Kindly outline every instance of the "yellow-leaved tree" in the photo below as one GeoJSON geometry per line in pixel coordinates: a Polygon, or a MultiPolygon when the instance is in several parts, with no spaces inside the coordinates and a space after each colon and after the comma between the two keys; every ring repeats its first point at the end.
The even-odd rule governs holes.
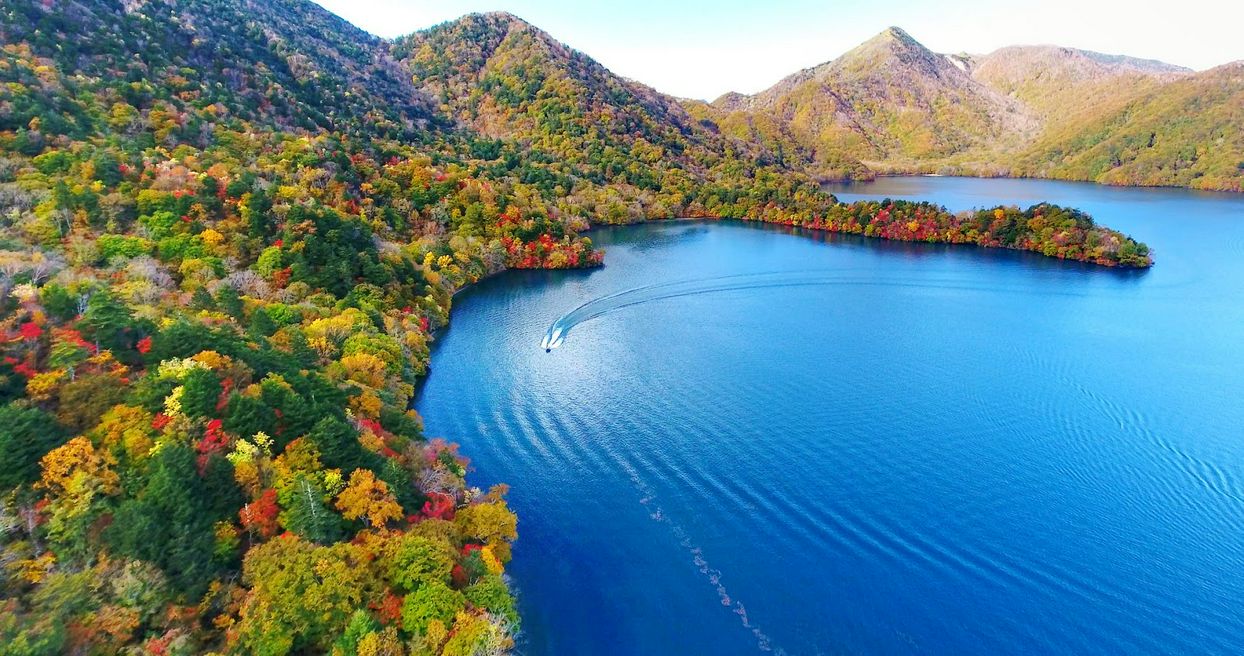
{"type": "Polygon", "coordinates": [[[346,519],[351,520],[362,518],[369,527],[383,527],[387,522],[399,519],[403,516],[403,511],[386,482],[377,479],[372,471],[363,469],[356,469],[351,475],[346,487],[337,497],[336,505],[346,519]]]}

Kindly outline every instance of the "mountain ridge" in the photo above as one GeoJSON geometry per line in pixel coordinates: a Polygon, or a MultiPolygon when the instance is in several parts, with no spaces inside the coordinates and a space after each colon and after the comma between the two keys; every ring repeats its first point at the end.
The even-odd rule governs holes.
{"type": "Polygon", "coordinates": [[[606,222],[635,221],[647,217],[718,211],[722,198],[758,203],[761,195],[742,189],[760,179],[769,180],[792,194],[799,187],[815,188],[812,179],[779,166],[780,160],[762,144],[723,135],[698,121],[682,103],[643,84],[617,76],[597,61],[510,13],[470,14],[393,41],[392,53],[408,67],[415,86],[439,100],[441,111],[459,124],[483,136],[520,145],[549,176],[563,191],[561,204],[583,208],[581,214],[606,222]],[[594,188],[575,189],[574,179],[592,180],[594,188]],[[602,158],[610,162],[603,173],[595,162],[602,158]]]}
{"type": "Polygon", "coordinates": [[[736,137],[785,142],[802,157],[812,171],[840,170],[843,161],[860,161],[872,167],[888,160],[914,161],[982,148],[986,141],[1028,133],[1033,120],[1017,102],[973,81],[961,63],[929,50],[903,30],[892,26],[833,60],[800,71],[751,96],[727,96],[704,111],[736,137]],[[765,114],[777,124],[757,130],[742,114],[765,114]]]}
{"type": "Polygon", "coordinates": [[[903,29],[891,26],[835,59],[795,72],[756,94],[726,93],[711,103],[683,102],[691,111],[735,137],[765,143],[793,157],[792,161],[816,176],[859,175],[842,163],[856,161],[874,172],[1051,176],[1116,184],[1168,185],[1231,190],[1244,189],[1244,174],[1230,160],[1244,155],[1230,138],[1215,138],[1232,114],[1229,107],[1207,113],[1204,120],[1216,122],[1199,130],[1183,130],[1153,123],[1155,139],[1166,130],[1170,139],[1218,139],[1171,146],[1186,149],[1232,148],[1189,174],[1180,162],[1129,155],[1130,140],[1109,141],[1115,151],[1104,160],[1093,138],[1109,124],[1127,123],[1129,113],[1146,113],[1136,103],[1163,104],[1163,90],[1178,91],[1180,82],[1200,79],[1210,97],[1233,103],[1231,89],[1215,89],[1210,80],[1236,84],[1212,69],[1200,72],[1159,61],[1051,45],[1007,46],[983,55],[933,53],[903,29]]]}

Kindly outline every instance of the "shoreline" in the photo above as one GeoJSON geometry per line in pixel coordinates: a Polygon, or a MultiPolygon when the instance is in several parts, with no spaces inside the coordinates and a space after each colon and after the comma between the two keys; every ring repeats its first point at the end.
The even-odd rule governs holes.
{"type": "MultiPolygon", "coordinates": [[[[924,239],[897,239],[880,235],[865,234],[863,224],[852,223],[859,231],[829,229],[824,225],[808,225],[787,221],[715,216],[691,216],[683,215],[663,218],[647,218],[638,222],[619,224],[592,223],[580,235],[588,235],[601,227],[634,226],[653,223],[728,222],[758,226],[770,226],[788,229],[804,229],[812,233],[835,234],[882,242],[913,243],[948,246],[974,246],[981,249],[1027,252],[1044,258],[1069,260],[1030,249],[999,245],[993,246],[972,242],[957,242],[945,240],[931,241],[924,239]]],[[[542,267],[507,267],[460,286],[452,291],[445,323],[429,333],[430,345],[425,373],[414,384],[411,397],[407,407],[417,413],[417,407],[425,386],[435,370],[432,357],[442,337],[453,325],[454,300],[464,291],[475,288],[479,283],[510,271],[553,271],[558,269],[542,267]]],[[[1078,259],[1070,259],[1083,265],[1110,270],[1143,272],[1152,267],[1152,261],[1145,267],[1110,264],[1078,259]]],[[[601,257],[597,263],[587,266],[567,267],[563,270],[589,270],[605,266],[605,251],[600,251],[601,257]]],[[[511,589],[518,593],[521,589],[516,582],[510,580],[511,589]]],[[[437,432],[424,425],[425,435],[437,432]]],[[[838,207],[851,206],[840,201],[838,207]]],[[[960,216],[945,210],[951,217],[960,216]]]]}
{"type": "MultiPolygon", "coordinates": [[[[760,218],[709,216],[683,216],[664,218],[649,218],[629,223],[607,224],[592,224],[584,235],[601,226],[620,225],[638,225],[657,222],[702,220],[707,221],[734,221],[786,226],[833,234],[849,234],[882,241],[955,245],[973,245],[980,248],[1009,250],[1033,253],[1048,258],[1079,262],[1107,268],[1144,270],[1152,267],[1155,263],[1146,244],[1111,228],[1094,224],[1091,228],[1076,227],[1077,230],[1101,229],[1112,237],[1120,240],[1120,247],[1130,242],[1135,248],[1142,249],[1140,257],[1146,258],[1143,263],[1122,262],[1113,252],[1114,260],[1104,256],[1095,258],[1050,254],[1036,248],[1004,243],[982,243],[969,232],[960,232],[970,214],[992,211],[1001,212],[1012,208],[1021,211],[1020,218],[1035,208],[1076,211],[1047,203],[1035,204],[1022,211],[1017,205],[952,212],[943,205],[937,205],[924,201],[898,201],[876,213],[866,223],[849,214],[849,221],[838,223],[832,219],[826,223],[819,219],[812,223],[800,223],[793,220],[772,220],[760,218]],[[919,209],[938,208],[944,215],[940,219],[954,224],[935,226],[923,224],[916,228],[910,228],[910,238],[900,232],[886,234],[886,230],[894,229],[895,223],[889,223],[889,211],[897,206],[901,209],[916,207],[917,217],[911,223],[917,223],[919,209]]],[[[879,199],[849,203],[839,201],[838,208],[853,208],[859,203],[880,203],[879,199]]],[[[598,266],[604,266],[603,258],[598,266]]],[[[1039,213],[1033,218],[1042,218],[1039,213]]]]}
{"type": "Polygon", "coordinates": [[[1049,177],[1033,175],[974,175],[967,173],[927,173],[914,171],[908,172],[900,171],[896,172],[876,173],[870,178],[817,180],[822,187],[838,184],[852,185],[857,184],[866,184],[882,178],[926,177],[947,178],[959,178],[977,180],[1031,180],[1085,184],[1103,187],[1126,189],[1165,189],[1244,196],[1244,185],[1239,189],[1213,188],[1203,188],[1174,184],[1119,184],[1103,182],[1084,178],[1062,177],[1049,177]]]}

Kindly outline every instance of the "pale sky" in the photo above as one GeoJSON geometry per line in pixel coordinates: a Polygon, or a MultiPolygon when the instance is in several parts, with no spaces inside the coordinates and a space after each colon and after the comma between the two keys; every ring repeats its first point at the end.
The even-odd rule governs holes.
{"type": "Polygon", "coordinates": [[[1046,43],[1161,60],[1199,70],[1244,58],[1244,0],[1183,0],[1179,2],[1144,0],[943,0],[936,2],[891,0],[614,0],[315,0],[366,31],[385,37],[399,36],[474,12],[501,10],[511,12],[597,60],[616,73],[676,96],[711,100],[730,90],[754,94],[799,69],[829,61],[891,25],[898,25],[934,51],[984,53],[1005,45],[1046,43]]]}

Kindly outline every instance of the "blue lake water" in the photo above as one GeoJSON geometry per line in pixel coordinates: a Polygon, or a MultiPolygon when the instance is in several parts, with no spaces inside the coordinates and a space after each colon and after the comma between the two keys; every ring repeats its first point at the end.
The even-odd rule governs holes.
{"type": "Polygon", "coordinates": [[[925,198],[955,208],[1048,201],[1081,208],[1152,246],[1158,265],[1146,272],[1126,272],[976,247],[899,244],[732,222],[676,222],[596,231],[592,237],[607,248],[606,267],[590,272],[514,272],[486,281],[459,296],[417,404],[428,433],[462,443],[479,486],[505,481],[521,521],[511,571],[524,617],[523,652],[531,654],[1241,653],[1244,644],[1244,197],[1177,190],[1123,189],[1033,180],[895,178],[831,189],[842,198],[925,198]],[[539,342],[558,317],[588,302],[592,319],[572,325],[560,347],[546,354],[539,342]]]}

